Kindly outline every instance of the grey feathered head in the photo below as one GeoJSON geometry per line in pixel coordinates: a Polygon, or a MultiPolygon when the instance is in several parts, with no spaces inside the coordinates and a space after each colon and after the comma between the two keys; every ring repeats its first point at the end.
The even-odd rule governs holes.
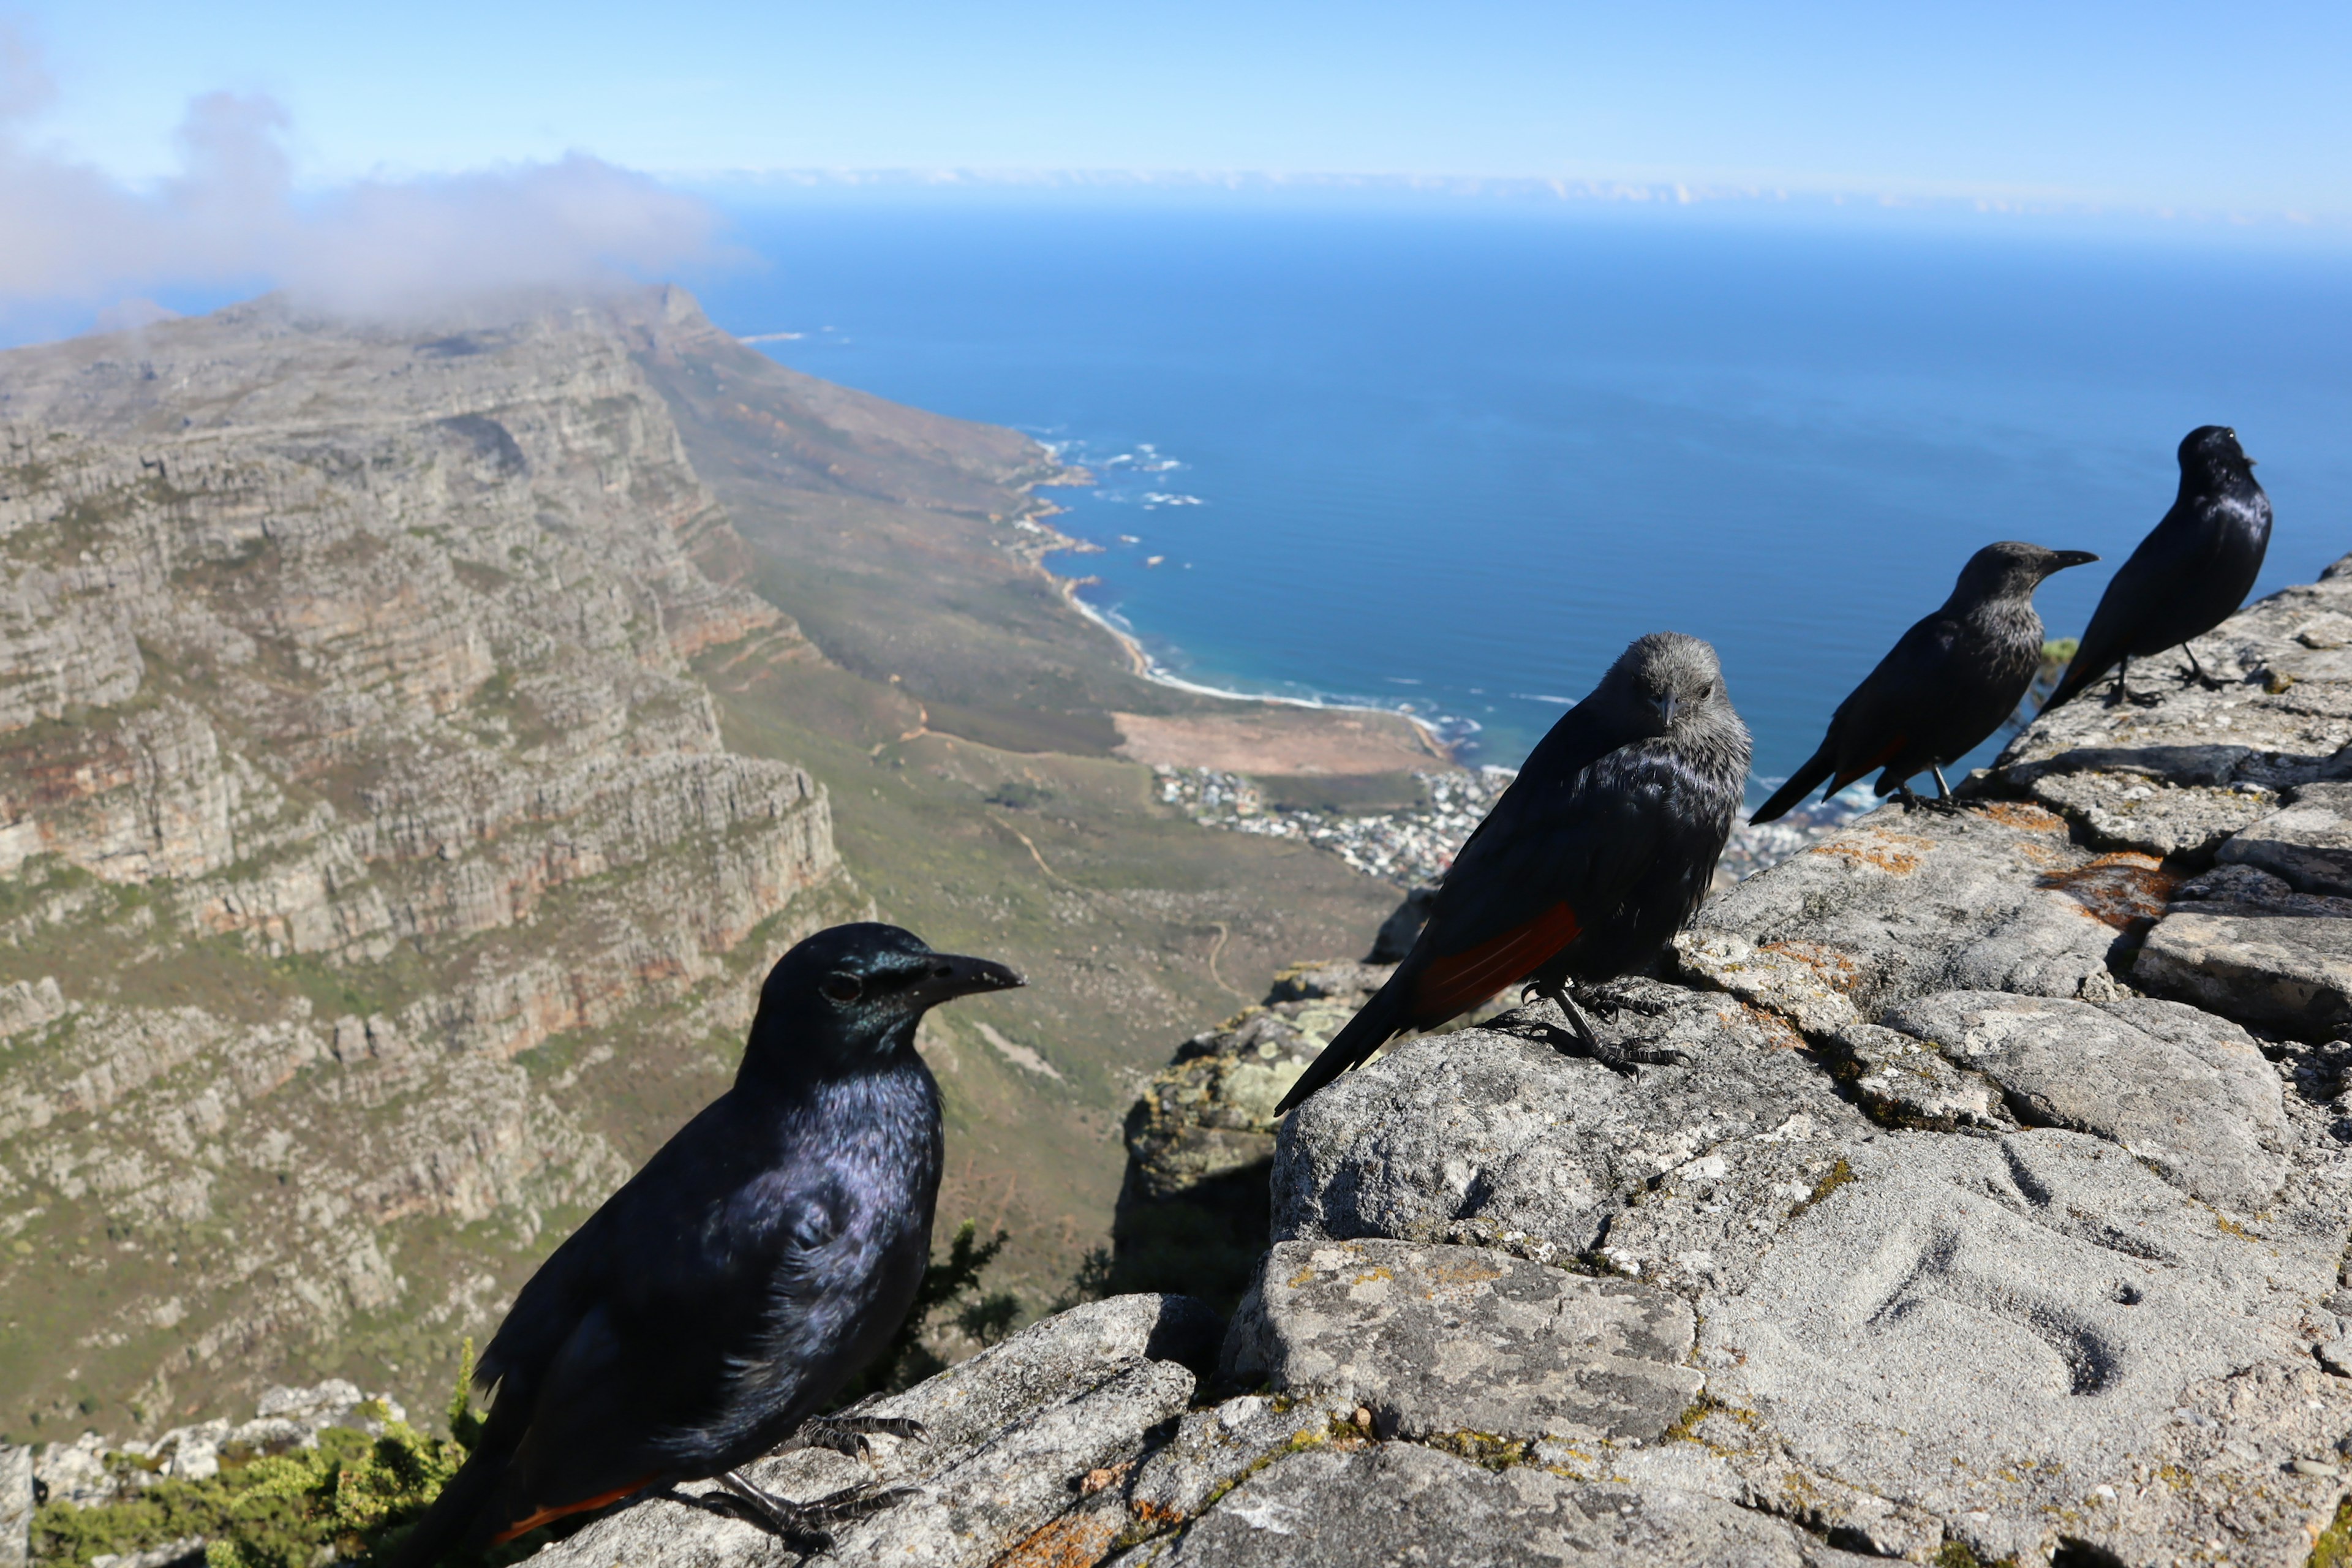
{"type": "Polygon", "coordinates": [[[1996,598],[2031,598],[2033,589],[2049,575],[2065,568],[2097,562],[2098,555],[2080,551],[2054,551],[2024,542],[2006,541],[1988,545],[1976,552],[1963,567],[1954,591],[1955,599],[1972,603],[1996,598]]]}
{"type": "Polygon", "coordinates": [[[1680,742],[1703,736],[1727,742],[1733,731],[1744,750],[1748,735],[1726,693],[1718,657],[1711,645],[1701,639],[1672,632],[1656,632],[1637,638],[1613,664],[1602,684],[1616,689],[1654,721],[1656,732],[1680,742]]]}

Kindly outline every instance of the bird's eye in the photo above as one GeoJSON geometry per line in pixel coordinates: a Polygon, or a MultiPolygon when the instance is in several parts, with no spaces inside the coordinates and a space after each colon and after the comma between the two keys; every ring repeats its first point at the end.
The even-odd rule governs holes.
{"type": "Polygon", "coordinates": [[[857,976],[845,972],[837,972],[827,976],[820,984],[820,990],[829,999],[841,1004],[854,1003],[861,996],[863,989],[862,983],[857,976]]]}

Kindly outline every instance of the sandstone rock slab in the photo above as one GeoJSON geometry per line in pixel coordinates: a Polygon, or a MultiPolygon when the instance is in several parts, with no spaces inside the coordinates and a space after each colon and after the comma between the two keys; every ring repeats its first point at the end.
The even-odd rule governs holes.
{"type": "Polygon", "coordinates": [[[2159,914],[2174,879],[2147,856],[2097,855],[2073,843],[2064,819],[2034,805],[1981,801],[1957,814],[1886,807],[1727,892],[1700,910],[1685,945],[1684,971],[1696,984],[1727,986],[1768,1007],[1783,1008],[1810,1033],[1828,1033],[1910,997],[1951,989],[1995,989],[2051,997],[2104,994],[2113,988],[2109,964],[2159,914]],[[1727,962],[1745,962],[1759,978],[1745,984],[1726,971],[1727,962]],[[1728,960],[1706,957],[1719,941],[1730,951],[1728,960]],[[1788,967],[1791,963],[1813,973],[1810,984],[1788,967]],[[1770,957],[1744,960],[1737,945],[1770,957]]]}
{"type": "MultiPolygon", "coordinates": [[[[2301,1405],[2277,1431],[2231,1426],[2232,1467],[2248,1479],[2284,1462],[2323,1426],[2352,1423],[2352,1387],[2322,1373],[2305,1346],[2307,1305],[2333,1289],[2343,1226],[2325,1236],[2231,1222],[2159,1179],[2116,1146],[2076,1133],[2038,1129],[1995,1140],[1895,1132],[1850,1152],[1851,1177],[1794,1220],[1743,1291],[1706,1307],[1699,1343],[1711,1408],[1693,1435],[1766,1473],[1787,1462],[1851,1488],[1939,1516],[1982,1557],[2040,1561],[2101,1502],[2098,1491],[2173,1510],[2153,1479],[2198,1418],[2189,1405],[2250,1368],[2294,1369],[2301,1405]]],[[[2334,1508],[2314,1496],[2290,1511],[2298,1531],[2334,1508]]],[[[2174,1510],[2147,1529],[2163,1535],[2195,1515],[2174,1510]]],[[[1868,1528],[1824,1508],[1822,1524],[1868,1528]]]]}
{"type": "Polygon", "coordinates": [[[2249,865],[2281,878],[2298,891],[2308,894],[2352,896],[2352,784],[2315,784],[2290,792],[2285,806],[2246,826],[2221,846],[2216,858],[2221,863],[2249,865]]]}
{"type": "Polygon", "coordinates": [[[30,1530],[35,1503],[33,1451],[29,1447],[0,1444],[0,1568],[23,1568],[30,1560],[30,1530]]]}
{"type": "Polygon", "coordinates": [[[2006,1109],[2000,1085],[1979,1072],[1962,1069],[1932,1047],[1894,1028],[1857,1023],[1840,1032],[1834,1041],[1852,1074],[1850,1081],[1858,1099],[1880,1121],[1915,1131],[1953,1131],[1965,1128],[2013,1130],[2017,1123],[2006,1109]]]}
{"type": "Polygon", "coordinates": [[[2223,1016],[2312,1038],[2326,1038],[2352,1026],[2352,919],[2267,905],[2186,902],[2176,904],[2151,931],[2131,972],[2136,984],[2192,1002],[2223,1016]]]}
{"type": "MultiPolygon", "coordinates": [[[[760,1462],[750,1470],[755,1481],[787,1497],[805,1499],[870,1480],[914,1489],[916,1496],[835,1533],[839,1561],[984,1565],[1079,1501],[1087,1475],[1133,1462],[1153,1429],[1182,1415],[1196,1384],[1184,1362],[1207,1364],[1219,1327],[1213,1314],[1184,1297],[1119,1296],[1055,1315],[899,1395],[877,1403],[876,1413],[919,1420],[927,1436],[906,1442],[877,1437],[873,1467],[823,1449],[797,1449],[760,1462]]],[[[801,1560],[760,1529],[692,1501],[708,1486],[686,1489],[687,1498],[653,1497],[600,1521],[532,1559],[546,1568],[606,1568],[615,1561],[686,1568],[801,1560]]]]}
{"type": "Polygon", "coordinates": [[[1693,1342],[1690,1306],[1663,1292],[1622,1279],[1584,1278],[1480,1247],[1361,1240],[1283,1243],[1272,1248],[1228,1332],[1220,1376],[1230,1384],[1324,1394],[1370,1412],[1378,1434],[1412,1438],[1465,1431],[1513,1440],[1553,1437],[1656,1438],[1689,1406],[1703,1380],[1683,1363],[1693,1342]]]}
{"type": "Polygon", "coordinates": [[[1918,999],[1888,1012],[1885,1025],[1924,1042],[2002,1087],[2018,1116],[2036,1123],[2091,1133],[2119,1144],[2187,1193],[2221,1207],[2246,1212],[2267,1207],[2285,1176],[2287,1130],[2279,1079],[2251,1037],[2233,1024],[2182,1004],[2146,999],[2097,1004],[1978,992],[1953,992],[1918,999]]]}
{"type": "MultiPolygon", "coordinates": [[[[1529,1009],[1483,1028],[1408,1041],[1323,1089],[1286,1121],[1273,1173],[1276,1240],[1378,1237],[1428,1242],[1506,1239],[1542,1262],[1570,1258],[1599,1248],[1618,1215],[1664,1174],[1711,1158],[1787,1173],[1763,1182],[1761,1204],[1787,1205],[1771,1189],[1788,1185],[1801,1199],[1837,1138],[1874,1131],[1792,1032],[1729,997],[1660,986],[1647,997],[1657,1011],[1596,1009],[1596,1023],[1614,1048],[1632,1053],[1645,1040],[1674,1039],[1693,1065],[1638,1067],[1629,1075],[1557,1048],[1566,1029],[1545,1027],[1529,1009]]],[[[1738,1229],[1744,1220],[1727,1209],[1719,1221],[1738,1229]]]]}
{"type": "Polygon", "coordinates": [[[1122,1568],[1201,1564],[1224,1568],[1362,1568],[1363,1564],[1412,1563],[1418,1568],[1510,1568],[1514,1565],[1622,1565],[1633,1568],[1857,1568],[1865,1560],[1829,1547],[1779,1520],[1702,1495],[1578,1482],[1528,1464],[1495,1472],[1412,1444],[1387,1443],[1351,1447],[1324,1447],[1283,1458],[1253,1476],[1180,1534],[1148,1542],[1112,1560],[1122,1568]]]}

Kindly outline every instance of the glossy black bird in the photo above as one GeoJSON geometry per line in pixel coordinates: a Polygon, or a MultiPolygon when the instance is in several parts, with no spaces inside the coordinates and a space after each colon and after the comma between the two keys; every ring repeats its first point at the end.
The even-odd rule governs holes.
{"type": "Polygon", "coordinates": [[[823,931],[790,950],[768,974],[735,1085],[689,1121],[554,1253],[524,1287],[482,1358],[476,1380],[497,1390],[483,1434],[466,1464],[389,1560],[397,1568],[422,1568],[450,1553],[507,1540],[556,1519],[683,1480],[716,1477],[775,1529],[805,1543],[822,1535],[823,1505],[795,1506],[755,1490],[735,1468],[782,1444],[890,1341],[908,1309],[927,1263],[943,1148],[936,1083],[913,1047],[916,1027],[928,1008],[954,997],[1023,984],[1009,968],[985,960],[936,953],[908,931],[861,922],[823,931]]]}
{"type": "Polygon", "coordinates": [[[2006,541],[1984,547],[1969,558],[1944,605],[1914,625],[1835,711],[1822,744],[1750,818],[1757,824],[1779,818],[1826,779],[1832,795],[1871,771],[1883,770],[1874,790],[1881,797],[1900,789],[1907,803],[1916,802],[1906,782],[1921,771],[1933,771],[1941,803],[1951,799],[1941,768],[1980,745],[2014,711],[2040,667],[2044,630],[2032,600],[2038,584],[2056,571],[2095,561],[2096,555],[2006,541]]]}
{"type": "MultiPolygon", "coordinates": [[[[2110,703],[2126,698],[2129,658],[2152,657],[2212,630],[2241,607],[2262,569],[2272,529],[2272,507],[2231,428],[2209,425],[2189,432],[2178,447],[2180,483],[2173,506],[2121,566],[2102,596],[2073,660],[2042,711],[2053,710],[2099,680],[2111,668],[2118,670],[2110,703]]],[[[2189,647],[2182,647],[2190,662],[2183,676],[2215,689],[2222,684],[2205,674],[2189,647]]]]}
{"type": "Polygon", "coordinates": [[[1467,1011],[1507,986],[1528,981],[1560,1004],[1590,1047],[1598,1042],[1567,990],[1570,981],[1601,982],[1637,969],[1691,916],[1707,889],[1741,798],[1749,761],[1750,738],[1726,694],[1716,653],[1704,640],[1658,632],[1633,642],[1589,695],[1560,718],[1460,852],[1439,889],[1422,934],[1384,986],[1328,1044],[1276,1109],[1286,1112],[1405,1029],[1428,1029],[1467,1011]]]}

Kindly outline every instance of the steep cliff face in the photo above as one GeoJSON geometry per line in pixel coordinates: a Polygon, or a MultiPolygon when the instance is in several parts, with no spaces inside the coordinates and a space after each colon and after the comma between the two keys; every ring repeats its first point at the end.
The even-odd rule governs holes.
{"type": "Polygon", "coordinates": [[[710,1092],[740,1034],[757,971],[804,931],[866,907],[835,858],[826,795],[796,766],[730,754],[693,658],[774,664],[816,658],[792,621],[725,575],[741,550],[608,312],[577,310],[489,330],[413,334],[304,321],[268,301],[145,332],[0,354],[0,1427],[48,1436],[68,1412],[127,1396],[143,1423],[310,1363],[408,1387],[433,1344],[478,1322],[551,1212],[602,1198],[646,1127],[710,1092]]]}

